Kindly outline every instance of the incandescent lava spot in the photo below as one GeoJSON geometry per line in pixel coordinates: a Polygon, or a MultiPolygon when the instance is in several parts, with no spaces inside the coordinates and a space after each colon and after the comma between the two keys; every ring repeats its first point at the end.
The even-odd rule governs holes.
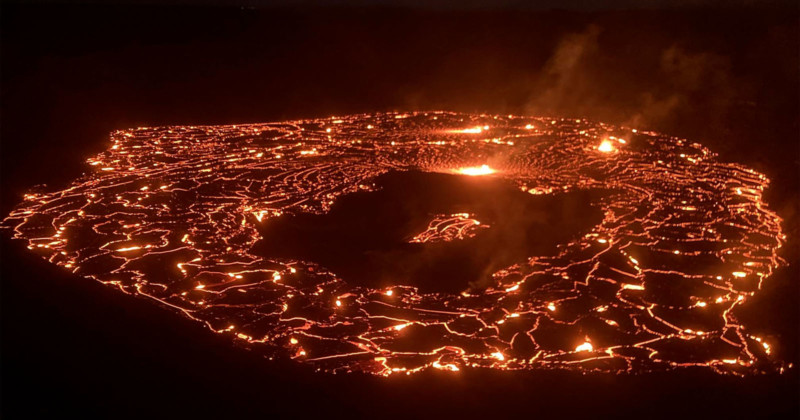
{"type": "Polygon", "coordinates": [[[326,214],[283,215],[256,225],[263,238],[251,251],[266,258],[285,258],[314,261],[335,273],[350,284],[375,288],[403,285],[418,287],[420,291],[458,293],[468,288],[482,289],[491,284],[491,273],[515,263],[524,263],[528,257],[535,255],[553,255],[557,253],[556,245],[576,238],[602,220],[602,213],[590,204],[605,194],[601,191],[576,191],[552,195],[534,195],[523,192],[507,180],[411,171],[395,171],[380,176],[374,180],[378,190],[357,192],[341,197],[326,214]],[[428,227],[432,216],[441,214],[469,213],[491,227],[482,230],[474,237],[453,241],[426,243],[409,243],[409,238],[428,227]]]}

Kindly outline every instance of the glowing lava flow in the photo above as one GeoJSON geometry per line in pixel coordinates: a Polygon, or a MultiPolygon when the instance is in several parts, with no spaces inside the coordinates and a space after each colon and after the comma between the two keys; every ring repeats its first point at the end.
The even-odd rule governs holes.
{"type": "Polygon", "coordinates": [[[473,237],[477,234],[479,229],[485,229],[491,226],[482,224],[477,220],[472,218],[468,212],[448,215],[437,215],[429,224],[428,228],[423,232],[413,237],[409,242],[412,243],[422,243],[443,242],[455,240],[461,240],[473,237]]]}
{"type": "MultiPolygon", "coordinates": [[[[362,115],[275,123],[223,126],[142,128],[113,132],[108,150],[88,160],[90,172],[61,191],[30,192],[2,225],[39,255],[78,274],[156,301],[270,357],[285,356],[327,371],[361,371],[381,375],[415,372],[430,368],[454,371],[471,367],[502,369],[564,368],[581,371],[638,372],[696,366],[736,375],[784,369],[770,354],[775,345],[739,322],[737,312],[783,262],[777,253],[785,239],[778,216],[761,199],[769,180],[761,174],[737,164],[721,162],[703,145],[667,136],[579,120],[423,112],[362,115]],[[492,173],[489,162],[498,176],[533,194],[560,194],[567,191],[601,189],[614,192],[592,204],[606,217],[591,230],[558,247],[556,256],[532,256],[493,274],[491,287],[457,294],[428,293],[400,284],[378,289],[353,286],[312,261],[261,258],[249,251],[260,238],[256,226],[282,214],[323,213],[342,195],[375,188],[372,179],[393,169],[481,175],[492,173]]],[[[469,216],[440,215],[414,241],[421,243],[470,237],[479,225],[469,216]]]]}

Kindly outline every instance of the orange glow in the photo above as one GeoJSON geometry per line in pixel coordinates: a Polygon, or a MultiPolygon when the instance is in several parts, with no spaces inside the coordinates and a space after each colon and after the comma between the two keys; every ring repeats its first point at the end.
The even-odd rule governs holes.
{"type": "Polygon", "coordinates": [[[480,133],[484,131],[483,127],[473,127],[475,128],[470,128],[458,130],[457,130],[452,131],[458,133],[471,134],[476,134],[480,133]]]}
{"type": "Polygon", "coordinates": [[[140,250],[142,248],[139,246],[132,246],[130,247],[119,248],[115,251],[120,252],[127,252],[136,250],[140,250]]]}
{"type": "Polygon", "coordinates": [[[616,149],[613,144],[610,140],[603,140],[597,148],[597,150],[601,152],[608,153],[615,151],[616,149]]]}
{"type": "Polygon", "coordinates": [[[635,284],[624,284],[623,287],[623,289],[632,290],[644,290],[644,286],[635,284]]]}
{"type": "Polygon", "coordinates": [[[456,365],[452,364],[443,364],[438,361],[434,361],[436,362],[433,362],[432,367],[439,369],[447,370],[455,372],[460,370],[459,369],[456,365]]]}
{"type": "Polygon", "coordinates": [[[425,243],[444,242],[467,239],[476,236],[480,230],[489,228],[489,225],[482,224],[477,220],[473,219],[474,215],[467,213],[457,213],[448,215],[443,214],[435,215],[433,219],[429,224],[426,230],[414,236],[409,242],[412,243],[425,243]]]}
{"type": "MultiPolygon", "coordinates": [[[[775,271],[786,264],[779,253],[787,240],[780,217],[762,196],[771,181],[745,165],[724,161],[700,144],[648,131],[633,130],[582,120],[464,114],[445,112],[380,113],[260,124],[139,128],[113,132],[108,149],[87,159],[86,173],[60,189],[28,191],[0,227],[49,262],[132,295],[142,296],[266,356],[287,357],[322,371],[367,373],[377,375],[412,374],[432,368],[453,372],[480,367],[501,370],[553,369],[631,373],[701,367],[714,372],[737,375],[783,371],[781,342],[766,343],[740,314],[743,305],[754,311],[762,300],[757,298],[775,271]],[[407,283],[404,273],[376,279],[376,286],[357,285],[310,257],[269,257],[256,252],[258,241],[276,241],[264,227],[281,215],[324,215],[348,194],[367,194],[379,187],[376,179],[387,172],[412,170],[473,176],[491,175],[491,182],[503,182],[526,200],[541,200],[578,190],[605,194],[590,204],[604,215],[579,236],[563,238],[548,254],[522,254],[509,264],[484,273],[479,287],[433,293],[407,283]],[[659,351],[675,343],[690,344],[677,351],[659,351]]],[[[409,248],[424,250],[460,245],[469,250],[508,222],[504,216],[518,210],[500,206],[494,215],[468,208],[441,209],[422,215],[402,237],[409,248]]],[[[443,263],[443,281],[455,277],[443,263]]]]}
{"type": "Polygon", "coordinates": [[[474,176],[478,176],[489,175],[495,173],[495,170],[489,167],[489,166],[485,164],[478,167],[469,167],[459,168],[456,172],[463,175],[474,176]]]}

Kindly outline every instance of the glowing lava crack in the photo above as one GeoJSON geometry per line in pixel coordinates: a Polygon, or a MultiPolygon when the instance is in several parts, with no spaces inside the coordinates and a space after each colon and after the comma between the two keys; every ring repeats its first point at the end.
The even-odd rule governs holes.
{"type": "MultiPolygon", "coordinates": [[[[469,367],[504,369],[564,368],[581,371],[638,372],[696,366],[737,374],[782,370],[782,362],[772,359],[770,344],[737,320],[737,309],[748,301],[783,261],[776,255],[784,240],[779,218],[761,199],[769,180],[742,165],[721,162],[702,145],[658,134],[577,120],[428,112],[403,114],[391,113],[262,124],[222,126],[142,128],[113,132],[108,150],[88,160],[91,171],[62,191],[30,192],[2,225],[51,262],[129,293],[149,297],[270,357],[287,356],[327,371],[360,371],[382,375],[433,368],[455,371],[469,367]],[[598,225],[559,246],[555,255],[532,255],[490,275],[491,286],[457,293],[423,293],[408,285],[374,288],[351,285],[314,261],[259,257],[250,250],[261,238],[256,227],[282,215],[327,213],[340,196],[376,189],[373,180],[386,172],[408,170],[498,178],[534,195],[558,195],[572,191],[602,189],[613,192],[590,204],[605,216],[598,225]]],[[[428,230],[413,232],[409,239],[416,246],[438,246],[449,241],[476,241],[495,224],[468,213],[433,214],[428,230]]]]}

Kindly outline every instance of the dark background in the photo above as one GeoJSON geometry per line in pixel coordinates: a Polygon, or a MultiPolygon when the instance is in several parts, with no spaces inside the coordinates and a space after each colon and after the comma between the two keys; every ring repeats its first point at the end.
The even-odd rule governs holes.
{"type": "MultiPolygon", "coordinates": [[[[770,337],[780,359],[798,362],[798,233],[800,165],[798,58],[798,11],[795,2],[704,1],[591,3],[575,1],[530,4],[514,1],[424,2],[406,1],[365,2],[251,2],[242,7],[150,1],[143,5],[117,3],[3,3],[0,12],[0,209],[5,216],[31,186],[43,183],[56,189],[82,173],[85,158],[105,149],[109,131],[136,126],[243,123],[377,111],[437,109],[582,117],[662,131],[700,142],[721,154],[721,159],[743,163],[767,174],[773,181],[766,198],[784,219],[790,241],[782,254],[791,263],[770,279],[764,290],[742,312],[746,324],[770,337]]],[[[4,418],[63,417],[68,414],[110,416],[226,416],[231,414],[357,416],[609,416],[798,416],[798,371],[740,379],[690,371],[635,376],[581,375],[565,372],[463,372],[453,375],[434,372],[387,380],[354,375],[322,375],[290,363],[269,362],[157,306],[69,274],[34,257],[6,236],[2,239],[1,330],[2,414],[4,418]]]]}

